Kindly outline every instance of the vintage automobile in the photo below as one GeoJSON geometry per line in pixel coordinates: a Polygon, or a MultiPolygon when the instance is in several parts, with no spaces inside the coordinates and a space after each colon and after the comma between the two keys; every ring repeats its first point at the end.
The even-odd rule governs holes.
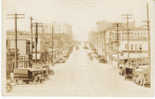
{"type": "Polygon", "coordinates": [[[61,58],[57,58],[55,62],[56,63],[65,63],[65,62],[67,58],[65,57],[59,57],[61,58]]]}
{"type": "Polygon", "coordinates": [[[121,65],[123,64],[119,65],[118,70],[119,68],[119,74],[123,76],[125,74],[125,70],[124,66],[121,65]]]}
{"type": "Polygon", "coordinates": [[[18,68],[14,70],[14,79],[17,85],[22,84],[37,83],[42,83],[48,76],[48,70],[47,66],[42,67],[40,66],[35,66],[37,67],[29,68],[18,68]]]}
{"type": "Polygon", "coordinates": [[[151,85],[151,77],[149,72],[145,73],[144,72],[145,82],[144,80],[144,85],[145,87],[149,87],[150,89],[151,85]]]}
{"type": "Polygon", "coordinates": [[[101,56],[100,58],[99,56],[99,62],[102,63],[107,63],[106,59],[105,58],[101,56]]]}
{"type": "Polygon", "coordinates": [[[48,80],[49,70],[49,65],[46,65],[42,67],[43,69],[43,74],[46,80],[47,78],[48,80]]]}
{"type": "Polygon", "coordinates": [[[17,85],[18,84],[22,84],[27,83],[27,84],[31,81],[35,80],[34,79],[33,73],[31,72],[29,68],[23,68],[21,69],[15,69],[14,72],[14,79],[17,85]]]}
{"type": "Polygon", "coordinates": [[[61,63],[65,63],[65,58],[60,58],[58,62],[61,63]]]}
{"type": "Polygon", "coordinates": [[[126,78],[124,79],[132,80],[133,76],[134,70],[133,66],[129,63],[129,59],[121,59],[120,61],[119,59],[118,65],[119,66],[117,66],[119,70],[119,74],[124,76],[126,78]]]}
{"type": "Polygon", "coordinates": [[[93,57],[91,52],[89,52],[88,55],[89,59],[92,60],[93,60],[93,57]]]}
{"type": "Polygon", "coordinates": [[[7,80],[6,89],[7,92],[11,92],[12,88],[12,86],[10,80],[7,80]]]}
{"type": "Polygon", "coordinates": [[[117,66],[119,73],[119,74],[123,76],[125,73],[125,64],[126,60],[124,59],[120,59],[118,62],[118,66],[117,66]]]}
{"type": "Polygon", "coordinates": [[[151,85],[150,80],[150,73],[148,69],[148,66],[143,67],[145,66],[139,66],[139,68],[135,69],[134,75],[134,79],[133,79],[136,84],[147,87],[150,87],[150,83],[151,85]]]}
{"type": "Polygon", "coordinates": [[[125,76],[124,74],[125,78],[126,79],[132,80],[133,79],[133,75],[134,69],[131,67],[125,67],[125,76]]]}

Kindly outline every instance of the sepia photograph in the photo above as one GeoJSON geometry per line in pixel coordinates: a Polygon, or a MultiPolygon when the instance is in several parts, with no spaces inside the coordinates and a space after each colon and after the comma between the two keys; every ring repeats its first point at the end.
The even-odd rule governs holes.
{"type": "Polygon", "coordinates": [[[153,36],[155,36],[155,26],[153,22],[155,18],[153,11],[155,7],[155,0],[2,0],[2,47],[2,69],[1,73],[2,81],[2,95],[5,96],[70,96],[103,97],[154,97],[154,67],[155,63],[153,54],[155,55],[153,42],[154,44],[153,36]]]}

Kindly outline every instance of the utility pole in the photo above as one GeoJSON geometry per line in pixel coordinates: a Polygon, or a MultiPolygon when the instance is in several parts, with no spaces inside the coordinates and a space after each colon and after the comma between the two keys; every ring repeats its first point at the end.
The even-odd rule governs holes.
{"type": "Polygon", "coordinates": [[[104,35],[103,37],[103,32],[101,32],[101,45],[102,57],[103,55],[103,41],[104,35]]]}
{"type": "Polygon", "coordinates": [[[30,47],[31,46],[30,50],[29,59],[29,67],[32,67],[32,63],[33,51],[33,22],[32,24],[33,19],[34,18],[30,17],[30,29],[31,37],[31,41],[30,45],[31,43],[30,47]]]}
{"type": "Polygon", "coordinates": [[[15,67],[13,67],[13,69],[14,71],[14,68],[18,68],[18,54],[17,49],[18,51],[18,47],[17,42],[18,44],[17,39],[18,39],[17,36],[17,32],[18,32],[17,28],[18,30],[17,25],[17,20],[19,19],[23,19],[24,18],[24,14],[20,14],[14,13],[16,14],[9,14],[7,15],[14,18],[14,26],[15,30],[14,28],[15,32],[15,67]]]}
{"type": "Polygon", "coordinates": [[[106,30],[103,31],[104,43],[104,48],[106,61],[107,61],[107,51],[106,38],[106,30]]]}
{"type": "Polygon", "coordinates": [[[54,38],[53,40],[54,36],[53,38],[54,34],[54,25],[52,23],[52,67],[54,64],[54,51],[53,53],[54,47],[54,38]]]}
{"type": "Polygon", "coordinates": [[[100,49],[101,45],[101,34],[102,33],[98,32],[98,55],[100,55],[100,51],[101,47],[100,49]]]}
{"type": "Polygon", "coordinates": [[[36,30],[35,37],[35,63],[37,63],[37,58],[38,54],[37,56],[38,50],[37,52],[38,39],[38,28],[41,27],[42,27],[42,23],[35,22],[34,24],[35,26],[35,32],[36,30]]]}
{"type": "MultiPolygon", "coordinates": [[[[148,39],[148,52],[149,64],[149,68],[150,76],[149,77],[151,81],[151,46],[150,33],[150,18],[149,13],[150,15],[149,10],[149,4],[148,0],[147,1],[146,5],[147,13],[147,25],[148,39]]],[[[151,85],[151,84],[150,83],[150,85],[151,85]]]]}
{"type": "Polygon", "coordinates": [[[117,36],[116,39],[117,42],[115,43],[119,44],[117,46],[117,60],[119,60],[119,52],[120,54],[119,50],[120,40],[120,36],[119,31],[121,23],[117,23],[119,22],[113,24],[113,25],[116,29],[117,36]]]}
{"type": "Polygon", "coordinates": [[[98,31],[97,33],[97,54],[98,54],[99,42],[99,41],[98,38],[99,40],[98,31]]]}
{"type": "Polygon", "coordinates": [[[127,34],[127,46],[128,58],[130,57],[129,47],[130,39],[130,35],[129,22],[130,18],[131,20],[132,15],[128,14],[124,14],[126,15],[121,15],[126,18],[126,22],[127,28],[126,26],[127,30],[126,28],[127,34]]]}
{"type": "Polygon", "coordinates": [[[33,18],[31,16],[30,18],[30,26],[31,38],[31,55],[33,52],[33,24],[32,21],[33,23],[33,18]]]}
{"type": "Polygon", "coordinates": [[[111,64],[113,60],[112,57],[112,32],[110,32],[109,35],[109,41],[110,53],[110,62],[111,64]]]}
{"type": "Polygon", "coordinates": [[[37,51],[38,39],[38,23],[36,23],[36,29],[35,42],[36,42],[35,45],[36,43],[35,49],[36,47],[35,54],[36,52],[35,57],[35,63],[37,63],[37,51]]]}
{"type": "Polygon", "coordinates": [[[149,4],[148,0],[146,4],[147,12],[147,25],[148,39],[148,50],[149,64],[151,68],[151,51],[150,38],[150,22],[149,9],[149,4]]]}

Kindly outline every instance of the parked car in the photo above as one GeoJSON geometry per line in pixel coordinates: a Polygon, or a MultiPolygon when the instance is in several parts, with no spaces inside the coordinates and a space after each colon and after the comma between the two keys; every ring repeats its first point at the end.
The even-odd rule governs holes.
{"type": "Polygon", "coordinates": [[[43,72],[45,79],[48,79],[49,69],[49,65],[46,65],[41,68],[43,68],[43,72]]]}
{"type": "Polygon", "coordinates": [[[60,56],[62,57],[58,57],[55,61],[55,65],[57,63],[65,63],[67,59],[67,57],[65,56],[60,56]]]}
{"type": "Polygon", "coordinates": [[[151,85],[151,79],[150,72],[146,72],[148,73],[144,73],[145,80],[144,85],[145,87],[149,87],[150,89],[151,85]]]}
{"type": "Polygon", "coordinates": [[[12,86],[10,80],[8,80],[6,86],[6,88],[7,92],[11,92],[12,88],[12,86]]]}
{"type": "Polygon", "coordinates": [[[125,67],[125,76],[124,74],[126,80],[127,79],[132,80],[133,76],[133,70],[134,72],[133,68],[129,67],[125,67]]]}
{"type": "Polygon", "coordinates": [[[58,61],[58,63],[65,63],[65,59],[64,58],[60,58],[58,61]]]}
{"type": "Polygon", "coordinates": [[[100,57],[99,60],[100,63],[107,63],[106,59],[104,57],[100,57]]]}
{"type": "Polygon", "coordinates": [[[125,72],[125,60],[123,59],[118,61],[118,66],[117,67],[120,75],[124,76],[125,72]]]}
{"type": "Polygon", "coordinates": [[[123,76],[124,76],[125,72],[125,69],[123,65],[121,63],[118,67],[119,71],[119,74],[123,76]]]}
{"type": "Polygon", "coordinates": [[[134,75],[134,82],[139,85],[147,87],[150,87],[151,84],[150,79],[150,72],[148,70],[148,66],[145,67],[139,66],[139,68],[135,70],[134,75]]]}

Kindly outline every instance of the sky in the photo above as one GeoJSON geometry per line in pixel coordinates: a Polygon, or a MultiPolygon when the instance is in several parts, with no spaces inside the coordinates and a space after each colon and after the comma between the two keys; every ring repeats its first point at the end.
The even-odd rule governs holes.
{"type": "MultiPolygon", "coordinates": [[[[29,17],[32,16],[38,21],[47,22],[53,22],[53,21],[71,24],[73,26],[73,30],[75,39],[83,40],[87,40],[88,35],[88,31],[95,29],[96,23],[98,21],[104,20],[111,21],[118,21],[122,20],[120,15],[128,13],[134,15],[135,20],[138,22],[146,20],[146,0],[3,0],[4,2],[3,9],[4,15],[11,13],[17,12],[18,13],[24,13],[25,15],[25,19],[23,20],[18,20],[23,22],[21,22],[24,26],[25,31],[28,28],[26,28],[29,23],[29,17]]],[[[8,23],[9,25],[13,24],[13,22],[11,23],[10,19],[8,23]]],[[[7,26],[7,27],[11,28],[8,26],[7,26]]]]}

